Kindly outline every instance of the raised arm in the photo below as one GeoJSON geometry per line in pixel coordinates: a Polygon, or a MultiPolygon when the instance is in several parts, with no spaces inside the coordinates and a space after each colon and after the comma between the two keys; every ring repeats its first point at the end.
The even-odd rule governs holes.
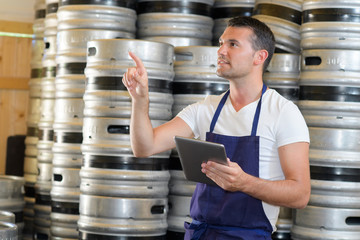
{"type": "Polygon", "coordinates": [[[229,167],[214,162],[210,162],[202,165],[204,173],[218,184],[222,188],[229,191],[241,191],[270,204],[292,208],[302,208],[306,206],[309,200],[311,187],[310,184],[310,179],[309,160],[308,156],[309,150],[309,144],[305,142],[299,142],[283,146],[278,149],[281,165],[285,176],[285,180],[271,181],[258,178],[245,173],[239,166],[237,163],[229,162],[229,167]]]}
{"type": "Polygon", "coordinates": [[[129,68],[123,76],[123,83],[127,88],[132,100],[132,110],[130,126],[130,132],[131,144],[134,155],[138,157],[145,157],[174,148],[175,144],[172,138],[176,135],[189,137],[193,135],[191,128],[180,118],[176,117],[170,121],[154,129],[153,128],[149,116],[149,100],[148,77],[147,72],[143,63],[134,53],[129,52],[129,55],[134,61],[137,66],[129,68]]]}

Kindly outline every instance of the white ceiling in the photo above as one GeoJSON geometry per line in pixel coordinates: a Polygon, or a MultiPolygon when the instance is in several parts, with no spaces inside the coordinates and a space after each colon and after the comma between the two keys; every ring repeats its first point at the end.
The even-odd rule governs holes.
{"type": "Polygon", "coordinates": [[[35,0],[0,0],[0,20],[12,21],[25,22],[32,22],[34,21],[35,11],[34,9],[35,5],[35,0]]]}

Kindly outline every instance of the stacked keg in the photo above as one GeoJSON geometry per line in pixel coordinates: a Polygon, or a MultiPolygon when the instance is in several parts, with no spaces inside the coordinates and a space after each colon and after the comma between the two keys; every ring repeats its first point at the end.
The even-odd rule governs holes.
{"type": "MultiPolygon", "coordinates": [[[[216,75],[217,63],[217,47],[205,46],[186,46],[182,47],[175,47],[175,62],[174,67],[175,75],[173,87],[173,92],[174,102],[172,110],[173,118],[184,108],[189,105],[202,100],[208,95],[215,94],[220,94],[226,91],[229,87],[228,81],[216,75]]],[[[169,196],[168,239],[183,239],[184,235],[184,221],[190,216],[190,203],[192,195],[195,189],[196,183],[187,181],[182,170],[178,155],[175,149],[172,152],[170,160],[170,168],[171,180],[169,186],[170,191],[169,196]]]]}
{"type": "Polygon", "coordinates": [[[55,85],[56,91],[54,127],[53,166],[53,174],[51,196],[51,234],[53,238],[78,239],[77,223],[79,216],[80,188],[80,170],[83,158],[81,151],[84,103],[83,99],[86,78],[84,72],[86,66],[87,42],[96,39],[131,38],[135,37],[135,30],[136,15],[132,1],[125,2],[113,1],[97,1],[95,5],[94,1],[75,1],[61,0],[59,9],[57,13],[58,19],[57,52],[56,60],[57,70],[55,85]]]}
{"type": "Polygon", "coordinates": [[[300,53],[300,28],[301,22],[302,0],[256,0],[254,9],[253,13],[253,17],[265,23],[270,27],[273,32],[275,36],[276,44],[276,52],[293,53],[300,53]]]}
{"type": "Polygon", "coordinates": [[[38,125],[40,117],[41,95],[42,62],[42,58],[44,50],[44,22],[46,10],[45,0],[37,0],[35,3],[35,18],[33,26],[33,31],[34,33],[32,42],[31,63],[31,78],[29,82],[29,100],[27,122],[27,132],[25,140],[24,176],[25,182],[25,196],[24,219],[25,227],[23,233],[24,238],[32,239],[33,231],[34,210],[35,196],[35,185],[38,173],[37,166],[37,154],[38,132],[38,125]]]}
{"type": "Polygon", "coordinates": [[[299,96],[299,89],[300,67],[300,54],[279,53],[275,53],[272,58],[266,71],[263,76],[264,82],[270,88],[274,89],[287,99],[297,103],[299,96]]]}
{"type": "Polygon", "coordinates": [[[299,106],[309,127],[311,141],[310,148],[311,194],[309,203],[306,208],[295,212],[294,221],[292,232],[293,239],[359,239],[360,231],[359,221],[360,217],[360,190],[359,186],[360,162],[360,151],[359,147],[360,137],[359,113],[360,107],[359,77],[360,65],[360,33],[359,29],[360,9],[360,1],[337,1],[333,0],[319,1],[309,1],[305,0],[303,6],[303,23],[301,27],[302,40],[300,45],[303,49],[302,58],[302,66],[300,78],[300,95],[299,106]]]}
{"type": "Polygon", "coordinates": [[[137,30],[138,39],[153,40],[168,43],[174,46],[206,45],[211,45],[212,36],[213,20],[211,16],[211,10],[214,0],[193,0],[189,1],[177,0],[168,1],[156,0],[138,0],[138,4],[137,11],[138,15],[137,30]]]}
{"type": "Polygon", "coordinates": [[[114,237],[125,239],[139,238],[154,239],[164,239],[167,227],[166,217],[168,209],[167,202],[169,174],[168,167],[168,160],[170,152],[159,153],[148,158],[137,158],[133,155],[130,144],[129,130],[131,109],[131,99],[125,87],[122,83],[122,77],[129,67],[135,66],[134,61],[129,57],[128,52],[133,52],[141,59],[147,69],[149,80],[149,114],[153,127],[158,126],[171,118],[171,108],[173,101],[171,91],[171,87],[174,74],[173,68],[174,50],[172,45],[164,43],[139,40],[111,39],[88,41],[88,54],[85,74],[87,79],[84,97],[83,143],[81,147],[84,158],[80,173],[81,182],[80,189],[80,215],[78,226],[81,239],[107,238],[114,237]]]}
{"type": "Polygon", "coordinates": [[[23,213],[24,208],[25,204],[24,195],[24,189],[25,179],[22,177],[7,175],[0,175],[0,213],[4,214],[0,215],[0,239],[17,239],[17,235],[22,240],[22,233],[24,228],[23,213]],[[8,223],[4,223],[1,219],[2,218],[8,223]],[[12,214],[2,212],[5,211],[12,213],[12,214]],[[4,238],[7,236],[12,238],[4,238]],[[13,235],[16,234],[16,236],[13,235]]]}
{"type": "Polygon", "coordinates": [[[52,170],[52,156],[53,134],[54,105],[55,95],[55,89],[54,85],[56,70],[56,65],[55,61],[56,51],[57,21],[56,13],[58,4],[57,5],[58,0],[46,0],[46,10],[44,34],[44,53],[42,61],[43,71],[42,69],[41,90],[41,100],[40,117],[38,125],[39,131],[37,149],[38,150],[37,157],[38,176],[35,186],[35,201],[34,210],[35,214],[34,219],[34,235],[35,239],[48,239],[50,226],[50,197],[52,170]]]}
{"type": "Polygon", "coordinates": [[[227,26],[227,23],[230,18],[237,16],[252,16],[253,8],[254,10],[255,0],[215,0],[212,12],[212,16],[214,20],[213,37],[213,45],[216,46],[219,44],[219,39],[223,32],[227,26]]]}
{"type": "Polygon", "coordinates": [[[18,240],[18,229],[16,225],[15,224],[15,216],[13,213],[6,211],[0,211],[0,239],[9,240],[18,240]]]}

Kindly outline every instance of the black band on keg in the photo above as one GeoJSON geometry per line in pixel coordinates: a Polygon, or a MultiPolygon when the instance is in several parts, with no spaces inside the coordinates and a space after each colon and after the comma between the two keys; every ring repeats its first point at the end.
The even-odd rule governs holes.
{"type": "Polygon", "coordinates": [[[253,8],[239,7],[223,7],[219,8],[213,8],[212,11],[212,15],[213,19],[228,18],[239,16],[245,16],[249,17],[252,16],[253,8]]]}
{"type": "Polygon", "coordinates": [[[303,23],[312,22],[321,22],[325,21],[336,22],[355,22],[359,23],[360,21],[360,12],[359,8],[324,8],[322,9],[318,9],[306,10],[302,12],[302,19],[303,23]]]}
{"type": "Polygon", "coordinates": [[[311,179],[318,180],[336,181],[353,182],[360,182],[360,169],[356,168],[348,168],[330,167],[310,166],[311,178],[311,179]]]}
{"type": "Polygon", "coordinates": [[[83,166],[85,167],[102,168],[106,168],[124,170],[156,170],[154,171],[168,170],[169,159],[163,158],[140,158],[124,156],[107,156],[89,155],[85,155],[83,161],[83,166]]]}
{"type": "Polygon", "coordinates": [[[56,76],[56,67],[44,67],[42,70],[42,77],[49,78],[55,78],[56,76]]]}
{"type": "Polygon", "coordinates": [[[24,221],[24,215],[23,211],[19,212],[12,212],[15,216],[15,223],[19,223],[24,221]]]}
{"type": "Polygon", "coordinates": [[[187,1],[149,1],[147,2],[138,2],[137,9],[137,14],[152,13],[156,12],[167,13],[172,13],[191,14],[207,16],[211,17],[211,8],[212,6],[207,4],[187,1]]]}
{"type": "Polygon", "coordinates": [[[276,88],[270,87],[275,90],[281,95],[286,98],[290,100],[298,100],[299,98],[299,89],[297,88],[276,88]]]}
{"type": "Polygon", "coordinates": [[[31,69],[31,78],[42,78],[43,76],[43,69],[41,68],[39,69],[31,69]]]}
{"type": "Polygon", "coordinates": [[[209,82],[199,83],[193,82],[195,83],[189,82],[174,82],[173,85],[173,94],[200,94],[207,95],[211,94],[214,95],[218,95],[224,92],[229,88],[229,84],[227,83],[213,83],[209,82]]]}
{"type": "Polygon", "coordinates": [[[290,53],[290,52],[285,50],[278,47],[275,47],[274,53],[290,53]]]}
{"type": "Polygon", "coordinates": [[[109,125],[107,129],[107,132],[111,134],[130,134],[130,126],[128,125],[109,125]]]}
{"type": "Polygon", "coordinates": [[[169,159],[169,169],[172,170],[183,170],[182,167],[179,157],[177,157],[171,156],[169,159]]]}
{"type": "Polygon", "coordinates": [[[355,87],[335,86],[300,86],[300,91],[299,100],[327,101],[350,102],[359,102],[360,100],[360,88],[355,87]]]}
{"type": "Polygon", "coordinates": [[[26,197],[35,198],[35,189],[34,187],[24,186],[25,195],[26,197]]]}
{"type": "MultiPolygon", "coordinates": [[[[105,76],[101,77],[90,77],[86,79],[86,89],[89,90],[109,90],[128,91],[122,82],[122,77],[118,77],[105,76]]],[[[163,80],[157,79],[149,79],[149,91],[152,92],[168,93],[171,94],[172,92],[172,81],[163,80]]]]}
{"type": "Polygon", "coordinates": [[[68,214],[79,215],[79,203],[73,202],[65,202],[51,201],[51,211],[57,213],[68,214]]]}
{"type": "Polygon", "coordinates": [[[37,194],[36,192],[35,197],[35,204],[45,205],[49,205],[50,207],[51,203],[51,196],[49,195],[45,195],[37,194]]]}
{"type": "Polygon", "coordinates": [[[285,20],[290,21],[299,25],[301,24],[301,20],[302,12],[294,9],[279,5],[273,4],[259,4],[255,6],[253,13],[253,15],[266,15],[280,18],[285,20]]]}
{"type": "Polygon", "coordinates": [[[96,234],[94,234],[83,232],[80,230],[79,231],[79,239],[84,240],[165,240],[167,239],[165,235],[163,236],[147,236],[141,237],[123,236],[104,235],[96,234]]]}
{"type": "Polygon", "coordinates": [[[32,127],[28,127],[27,130],[27,136],[34,137],[38,137],[39,134],[38,129],[39,128],[32,127]]]}
{"type": "Polygon", "coordinates": [[[58,10],[59,4],[57,3],[50,3],[52,4],[48,4],[46,10],[46,16],[47,14],[56,13],[58,10]]]}
{"type": "Polygon", "coordinates": [[[57,143],[64,143],[77,144],[81,144],[83,139],[83,137],[82,133],[76,132],[55,132],[53,141],[57,143]]]}
{"type": "Polygon", "coordinates": [[[291,237],[290,230],[289,228],[289,232],[285,232],[277,231],[272,234],[271,239],[274,240],[289,240],[293,239],[291,237]]]}
{"type": "Polygon", "coordinates": [[[181,232],[167,231],[167,239],[176,240],[184,240],[184,237],[185,233],[181,232]]]}
{"type": "Polygon", "coordinates": [[[37,10],[35,13],[35,19],[40,19],[45,18],[46,14],[46,10],[44,9],[39,9],[41,10],[37,10]]]}
{"type": "Polygon", "coordinates": [[[62,75],[79,74],[84,74],[84,70],[86,67],[86,62],[75,62],[71,63],[68,63],[58,64],[56,69],[57,73],[60,77],[62,75]]]}
{"type": "Polygon", "coordinates": [[[48,141],[53,141],[54,132],[53,130],[45,129],[40,129],[38,130],[39,136],[38,134],[39,140],[48,141]]]}
{"type": "Polygon", "coordinates": [[[128,8],[135,9],[135,2],[137,1],[131,0],[60,0],[60,3],[59,1],[60,6],[71,5],[102,5],[111,6],[128,8]]]}

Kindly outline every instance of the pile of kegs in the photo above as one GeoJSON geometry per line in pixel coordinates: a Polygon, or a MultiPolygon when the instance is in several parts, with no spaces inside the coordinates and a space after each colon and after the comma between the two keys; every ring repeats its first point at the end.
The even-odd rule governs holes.
{"type": "Polygon", "coordinates": [[[211,11],[214,0],[193,0],[189,1],[175,0],[171,1],[145,0],[139,0],[137,10],[138,15],[137,30],[137,36],[139,39],[154,40],[172,44],[174,46],[205,45],[211,45],[212,36],[213,20],[211,16],[211,11]]]}
{"type": "Polygon", "coordinates": [[[23,214],[23,210],[25,205],[24,194],[24,187],[25,181],[23,177],[14,176],[8,175],[0,175],[0,235],[0,239],[9,239],[13,240],[22,239],[22,235],[24,227],[23,214]]]}
{"type": "Polygon", "coordinates": [[[300,79],[300,97],[299,106],[309,127],[311,140],[310,149],[310,159],[311,181],[312,190],[309,204],[305,209],[296,211],[292,233],[293,239],[299,240],[306,239],[358,239],[360,234],[360,196],[359,192],[360,157],[359,142],[360,126],[359,122],[360,118],[360,80],[359,76],[360,68],[360,47],[359,43],[360,37],[359,27],[360,11],[360,1],[341,1],[329,0],[323,1],[305,0],[303,4],[303,22],[301,29],[302,65],[300,79]]]}
{"type": "Polygon", "coordinates": [[[160,153],[147,158],[137,158],[133,155],[130,144],[129,130],[131,109],[131,99],[122,81],[122,77],[128,68],[136,65],[127,53],[130,51],[137,55],[143,62],[147,70],[149,78],[150,117],[152,125],[155,127],[163,123],[171,118],[172,95],[171,88],[174,75],[173,67],[174,55],[174,48],[170,44],[138,40],[114,39],[96,40],[88,42],[88,54],[85,74],[87,79],[84,97],[84,103],[83,142],[81,147],[84,158],[80,173],[81,182],[80,189],[80,217],[78,223],[80,239],[92,239],[102,237],[115,237],[122,238],[143,237],[149,239],[164,239],[167,228],[166,220],[168,209],[167,199],[169,178],[168,163],[169,152],[160,153]]]}
{"type": "Polygon", "coordinates": [[[276,52],[291,53],[300,53],[300,30],[301,22],[302,4],[303,0],[256,0],[254,9],[253,16],[268,25],[274,33],[276,42],[276,52]]]}
{"type": "Polygon", "coordinates": [[[40,118],[41,96],[42,65],[42,60],[44,49],[44,23],[46,11],[46,7],[45,0],[37,0],[35,3],[35,18],[33,26],[33,31],[34,33],[32,42],[31,63],[31,78],[29,82],[29,100],[27,120],[27,132],[25,140],[24,176],[25,182],[25,196],[24,219],[25,225],[23,233],[23,237],[32,240],[33,230],[35,195],[35,185],[38,173],[37,164],[37,158],[38,150],[37,152],[38,136],[38,125],[40,118]]]}

